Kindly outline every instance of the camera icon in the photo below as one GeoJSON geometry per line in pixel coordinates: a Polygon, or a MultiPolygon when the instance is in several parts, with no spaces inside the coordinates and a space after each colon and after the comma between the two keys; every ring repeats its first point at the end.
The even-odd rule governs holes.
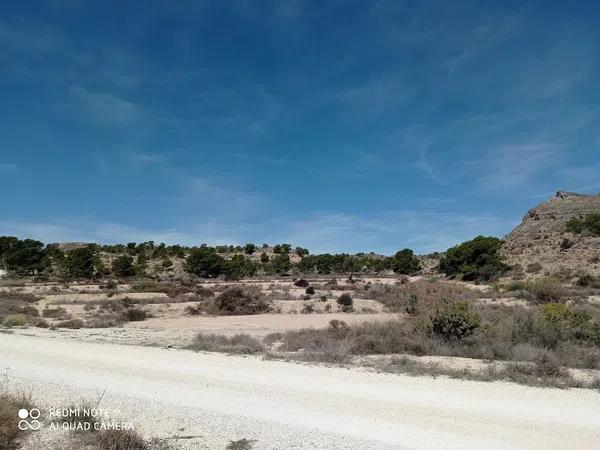
{"type": "Polygon", "coordinates": [[[40,421],[38,420],[41,414],[39,409],[35,408],[28,410],[23,408],[18,411],[18,417],[21,419],[18,423],[18,428],[22,431],[31,430],[35,431],[40,429],[41,425],[40,421]]]}

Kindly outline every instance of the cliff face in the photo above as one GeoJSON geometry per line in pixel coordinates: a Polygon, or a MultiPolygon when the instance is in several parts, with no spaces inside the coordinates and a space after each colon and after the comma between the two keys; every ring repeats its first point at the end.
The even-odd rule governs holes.
{"type": "Polygon", "coordinates": [[[600,238],[574,234],[566,231],[566,223],[573,218],[581,218],[590,213],[600,213],[600,195],[584,195],[560,191],[550,200],[539,205],[527,212],[521,224],[512,231],[506,238],[502,251],[508,263],[512,265],[520,265],[529,275],[536,274],[554,274],[569,278],[585,273],[600,277],[600,238]]]}

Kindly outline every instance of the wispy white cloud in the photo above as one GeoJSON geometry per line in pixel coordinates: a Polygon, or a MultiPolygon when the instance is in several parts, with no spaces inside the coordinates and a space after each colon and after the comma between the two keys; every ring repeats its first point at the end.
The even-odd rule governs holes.
{"type": "Polygon", "coordinates": [[[13,163],[0,163],[0,173],[4,174],[8,174],[17,172],[19,169],[18,165],[13,163]]]}
{"type": "Polygon", "coordinates": [[[507,220],[500,217],[451,213],[443,213],[431,211],[407,211],[391,213],[380,213],[363,216],[335,213],[314,214],[311,218],[292,222],[289,233],[279,236],[280,240],[292,242],[310,248],[312,252],[374,251],[386,254],[391,254],[404,247],[412,248],[422,253],[437,251],[443,251],[452,246],[481,234],[495,235],[501,237],[512,229],[520,220],[507,220]]]}
{"type": "Polygon", "coordinates": [[[90,115],[94,120],[103,123],[125,123],[135,118],[139,112],[138,109],[134,103],[120,98],[110,93],[102,92],[93,92],[84,87],[75,85],[70,87],[69,93],[74,100],[76,100],[86,113],[90,115]]]}
{"type": "Polygon", "coordinates": [[[514,144],[503,145],[492,149],[488,153],[488,159],[472,162],[477,171],[484,173],[478,179],[479,185],[486,189],[502,189],[519,187],[531,181],[533,177],[539,174],[549,166],[561,159],[563,148],[556,144],[544,142],[536,143],[514,144]]]}
{"type": "Polygon", "coordinates": [[[135,165],[158,164],[162,164],[167,162],[174,154],[171,152],[134,152],[129,154],[128,158],[131,164],[135,165]]]}

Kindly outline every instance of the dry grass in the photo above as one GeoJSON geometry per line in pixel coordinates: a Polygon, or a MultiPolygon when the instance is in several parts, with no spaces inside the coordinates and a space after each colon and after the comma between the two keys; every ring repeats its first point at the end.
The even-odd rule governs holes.
{"type": "Polygon", "coordinates": [[[30,409],[32,405],[31,397],[24,393],[8,393],[5,386],[0,386],[0,413],[0,449],[5,450],[15,450],[19,448],[24,437],[29,433],[18,429],[18,419],[17,412],[22,408],[30,409]]]}
{"type": "Polygon", "coordinates": [[[61,307],[56,307],[58,308],[44,308],[42,311],[42,317],[47,318],[59,319],[63,320],[69,318],[69,315],[65,309],[61,307]]]}
{"type": "Polygon", "coordinates": [[[377,300],[386,306],[389,311],[396,312],[406,312],[410,309],[413,302],[418,301],[421,307],[430,307],[447,299],[451,299],[460,302],[472,301],[482,294],[459,284],[435,280],[419,280],[411,283],[397,285],[383,284],[366,285],[364,294],[365,298],[377,300]]]}
{"type": "Polygon", "coordinates": [[[218,334],[205,334],[201,333],[195,336],[193,343],[186,348],[196,351],[219,352],[241,354],[254,354],[264,352],[264,345],[258,340],[246,334],[237,334],[231,337],[218,334]]]}

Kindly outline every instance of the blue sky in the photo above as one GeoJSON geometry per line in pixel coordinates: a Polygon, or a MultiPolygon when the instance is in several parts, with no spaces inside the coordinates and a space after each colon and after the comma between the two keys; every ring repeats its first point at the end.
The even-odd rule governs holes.
{"type": "Polygon", "coordinates": [[[441,250],[479,234],[502,236],[518,223],[526,210],[561,189],[592,193],[600,191],[600,7],[597,2],[580,2],[276,1],[220,1],[134,2],[3,1],[0,10],[0,187],[3,193],[0,233],[52,241],[128,242],[150,240],[196,245],[202,243],[289,242],[317,252],[372,251],[390,253],[407,246],[421,252],[441,250]]]}

